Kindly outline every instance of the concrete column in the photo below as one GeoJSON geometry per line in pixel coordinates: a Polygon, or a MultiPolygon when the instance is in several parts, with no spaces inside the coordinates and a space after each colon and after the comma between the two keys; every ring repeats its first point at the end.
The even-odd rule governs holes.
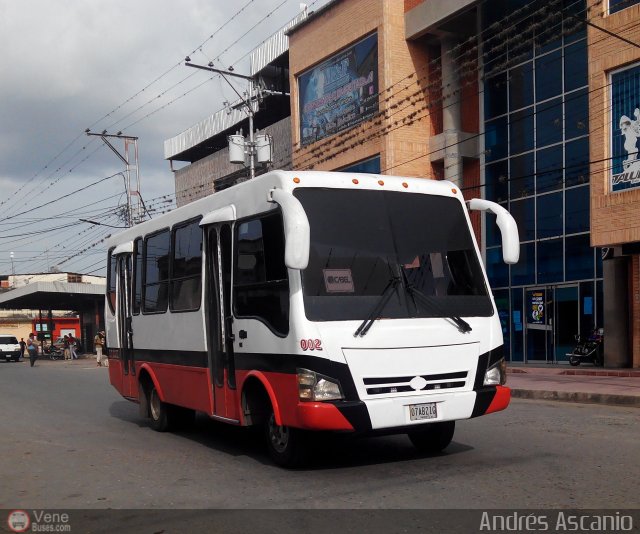
{"type": "Polygon", "coordinates": [[[461,127],[461,109],[460,80],[455,59],[457,53],[452,51],[457,44],[456,38],[446,37],[441,40],[441,58],[443,106],[443,129],[445,145],[444,168],[444,179],[454,182],[461,188],[463,179],[462,159],[460,155],[459,134],[461,127]]]}
{"type": "Polygon", "coordinates": [[[629,367],[631,363],[629,340],[628,275],[628,260],[625,256],[603,261],[603,286],[604,300],[603,304],[604,322],[604,362],[607,367],[629,367]]]}

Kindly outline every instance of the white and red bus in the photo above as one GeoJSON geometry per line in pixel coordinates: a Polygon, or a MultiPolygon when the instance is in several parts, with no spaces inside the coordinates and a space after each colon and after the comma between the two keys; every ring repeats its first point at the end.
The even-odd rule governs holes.
{"type": "Polygon", "coordinates": [[[518,230],[512,217],[499,205],[476,198],[466,204],[460,191],[450,182],[365,174],[274,171],[194,202],[109,238],[106,324],[110,382],[126,398],[139,403],[141,412],[159,432],[167,430],[201,412],[232,425],[263,426],[270,455],[280,465],[294,465],[304,458],[308,443],[320,431],[367,433],[407,433],[415,446],[427,451],[442,451],[451,441],[456,421],[505,409],[511,399],[505,376],[501,326],[470,223],[468,209],[488,210],[496,214],[506,263],[516,263],[519,253],[518,230]]]}

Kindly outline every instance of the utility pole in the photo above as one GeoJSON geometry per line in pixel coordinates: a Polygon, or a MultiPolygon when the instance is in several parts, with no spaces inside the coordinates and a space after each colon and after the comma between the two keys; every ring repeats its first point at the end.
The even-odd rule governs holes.
{"type": "Polygon", "coordinates": [[[12,269],[12,275],[16,276],[15,275],[14,260],[14,252],[10,252],[10,256],[12,269]]]}
{"type": "Polygon", "coordinates": [[[209,62],[207,66],[191,63],[191,59],[188,55],[185,59],[185,65],[191,67],[216,73],[220,75],[234,91],[240,99],[241,103],[236,107],[245,109],[248,117],[249,125],[249,138],[248,142],[244,141],[244,151],[249,157],[249,165],[250,177],[252,180],[255,176],[256,158],[259,163],[271,161],[270,150],[268,158],[261,157],[259,153],[253,126],[255,113],[254,104],[259,102],[262,96],[260,90],[256,88],[253,77],[232,72],[233,66],[228,70],[221,70],[213,67],[213,62],[209,62]],[[245,93],[246,97],[241,95],[229,81],[227,76],[243,79],[249,82],[248,91],[245,93]]]}
{"type": "Polygon", "coordinates": [[[125,176],[124,174],[127,199],[126,222],[127,228],[142,221],[143,217],[142,202],[140,191],[140,183],[138,153],[138,137],[123,135],[121,131],[114,134],[107,134],[106,130],[100,133],[92,133],[89,128],[84,131],[89,136],[98,136],[114,153],[125,165],[125,176]],[[107,138],[124,139],[124,154],[121,154],[107,138]],[[136,188],[132,189],[132,173],[134,177],[135,187],[136,188]],[[132,202],[133,197],[137,198],[134,206],[132,202]]]}

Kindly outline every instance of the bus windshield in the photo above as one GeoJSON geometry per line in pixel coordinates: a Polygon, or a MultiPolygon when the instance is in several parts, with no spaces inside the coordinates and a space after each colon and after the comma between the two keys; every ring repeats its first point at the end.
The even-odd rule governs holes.
{"type": "Polygon", "coordinates": [[[306,317],[313,321],[359,320],[367,318],[383,299],[383,306],[377,315],[382,318],[489,316],[494,312],[462,206],[458,199],[440,196],[384,191],[313,188],[299,188],[293,193],[302,204],[308,216],[311,231],[309,265],[302,273],[303,291],[306,317]]]}

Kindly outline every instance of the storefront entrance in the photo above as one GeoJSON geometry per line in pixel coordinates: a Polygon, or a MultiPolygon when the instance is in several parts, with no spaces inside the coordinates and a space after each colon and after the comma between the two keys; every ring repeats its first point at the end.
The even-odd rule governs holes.
{"type": "Polygon", "coordinates": [[[566,354],[572,351],[575,341],[575,335],[580,332],[579,323],[579,285],[568,285],[566,286],[551,286],[533,287],[525,289],[525,361],[529,363],[544,362],[549,363],[564,362],[568,361],[566,354]]]}

